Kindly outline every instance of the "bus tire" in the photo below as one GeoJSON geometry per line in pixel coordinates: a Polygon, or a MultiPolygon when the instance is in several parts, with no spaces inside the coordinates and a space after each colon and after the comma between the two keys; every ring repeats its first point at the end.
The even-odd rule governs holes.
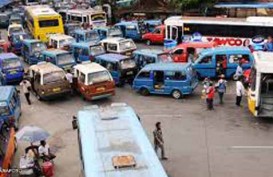
{"type": "Polygon", "coordinates": [[[140,90],[140,94],[143,96],[148,96],[149,94],[149,90],[146,88],[141,88],[140,90]]]}
{"type": "Polygon", "coordinates": [[[171,94],[173,98],[178,99],[182,98],[182,93],[178,90],[173,90],[171,94]]]}
{"type": "Polygon", "coordinates": [[[151,45],[151,41],[150,40],[146,40],[146,45],[150,46],[151,45]]]}

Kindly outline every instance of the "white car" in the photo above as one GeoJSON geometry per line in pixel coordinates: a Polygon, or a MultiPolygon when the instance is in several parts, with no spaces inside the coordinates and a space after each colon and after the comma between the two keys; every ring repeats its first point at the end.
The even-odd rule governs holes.
{"type": "Polygon", "coordinates": [[[70,47],[72,43],[76,42],[74,38],[70,36],[63,34],[53,34],[49,36],[49,46],[53,48],[60,49],[65,49],[70,47]]]}
{"type": "Polygon", "coordinates": [[[8,36],[9,38],[12,34],[17,33],[24,33],[25,32],[23,26],[20,24],[10,24],[8,27],[8,36]]]}
{"type": "Polygon", "coordinates": [[[119,37],[113,37],[111,38],[107,38],[103,40],[100,42],[101,44],[104,48],[106,52],[113,53],[123,54],[129,56],[131,55],[133,51],[137,49],[137,48],[133,40],[131,39],[127,39],[119,37]]]}

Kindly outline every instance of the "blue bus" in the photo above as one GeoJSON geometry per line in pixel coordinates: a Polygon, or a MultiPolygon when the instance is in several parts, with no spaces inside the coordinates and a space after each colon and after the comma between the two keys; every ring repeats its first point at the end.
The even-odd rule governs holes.
{"type": "Polygon", "coordinates": [[[74,129],[77,129],[81,164],[83,177],[99,177],[103,176],[112,177],[122,176],[131,177],[168,177],[160,162],[151,144],[148,139],[146,134],[133,108],[123,103],[114,103],[107,107],[99,107],[95,105],[94,106],[86,107],[78,112],[77,119],[73,120],[72,124],[74,129]]]}

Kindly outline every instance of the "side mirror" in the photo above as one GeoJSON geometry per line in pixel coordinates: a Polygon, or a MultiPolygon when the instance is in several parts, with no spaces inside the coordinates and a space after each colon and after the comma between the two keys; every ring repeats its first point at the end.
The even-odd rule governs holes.
{"type": "Polygon", "coordinates": [[[76,130],[78,128],[77,121],[77,117],[75,116],[73,116],[72,125],[73,130],[76,130]]]}

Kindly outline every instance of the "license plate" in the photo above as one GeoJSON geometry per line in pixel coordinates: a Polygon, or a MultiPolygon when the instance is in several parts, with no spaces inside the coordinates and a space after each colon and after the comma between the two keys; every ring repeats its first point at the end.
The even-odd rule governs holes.
{"type": "Polygon", "coordinates": [[[125,74],[129,75],[132,75],[133,73],[133,71],[130,71],[125,74]]]}
{"type": "Polygon", "coordinates": [[[62,89],[60,88],[55,88],[54,87],[53,92],[58,92],[62,89]]]}
{"type": "Polygon", "coordinates": [[[101,91],[99,92],[104,91],[105,91],[105,88],[104,87],[100,87],[95,90],[97,91],[101,91]]]}

